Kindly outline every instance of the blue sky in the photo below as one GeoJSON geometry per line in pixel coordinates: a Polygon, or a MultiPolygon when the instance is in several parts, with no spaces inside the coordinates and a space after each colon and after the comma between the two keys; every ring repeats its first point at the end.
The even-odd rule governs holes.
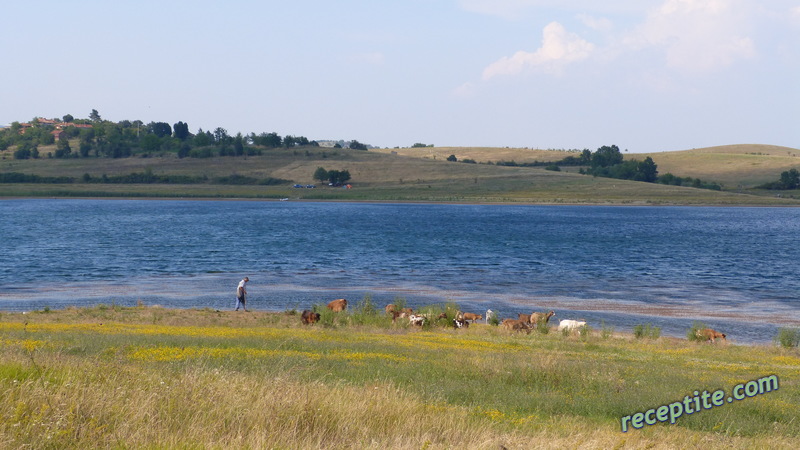
{"type": "Polygon", "coordinates": [[[306,136],[310,139],[352,139],[382,147],[409,146],[417,142],[439,146],[497,146],[592,149],[613,144],[633,152],[666,151],[752,142],[800,148],[800,0],[608,0],[475,0],[205,1],[42,1],[33,3],[15,2],[2,6],[0,92],[0,125],[37,116],[86,118],[94,108],[107,120],[186,121],[192,132],[223,127],[231,133],[268,132],[306,136]]]}

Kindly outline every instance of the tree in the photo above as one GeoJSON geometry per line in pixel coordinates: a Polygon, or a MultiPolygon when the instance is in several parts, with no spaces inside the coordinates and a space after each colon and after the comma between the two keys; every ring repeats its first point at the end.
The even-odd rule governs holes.
{"type": "Polygon", "coordinates": [[[144,150],[148,152],[153,152],[158,151],[161,146],[161,138],[154,134],[145,134],[140,141],[140,147],[144,150]]]}
{"type": "Polygon", "coordinates": [[[800,172],[796,169],[790,169],[789,171],[785,171],[781,173],[780,181],[782,188],[788,190],[797,189],[800,185],[800,172]]]}
{"type": "Polygon", "coordinates": [[[447,157],[447,161],[453,162],[457,162],[457,157],[455,155],[451,154],[451,155],[447,157]]]}
{"type": "Polygon", "coordinates": [[[351,177],[349,171],[345,170],[340,171],[338,170],[331,170],[327,172],[329,182],[335,185],[339,185],[345,183],[350,180],[351,177]]]}
{"type": "Polygon", "coordinates": [[[322,182],[329,179],[328,171],[327,171],[322,167],[318,167],[314,173],[313,175],[313,179],[318,180],[322,182]]]}
{"type": "Polygon", "coordinates": [[[93,108],[89,116],[90,120],[94,122],[98,122],[101,121],[101,117],[97,110],[93,108]]]}
{"type": "Polygon", "coordinates": [[[648,156],[644,161],[638,163],[638,171],[636,179],[637,181],[654,182],[657,180],[658,176],[657,166],[654,162],[651,157],[648,156]]]}
{"type": "Polygon", "coordinates": [[[349,148],[357,150],[368,150],[367,146],[366,145],[361,143],[356,140],[352,140],[349,145],[349,148]]]}
{"type": "Polygon", "coordinates": [[[71,114],[67,114],[63,116],[62,120],[67,123],[69,123],[73,122],[74,118],[71,114]]]}
{"type": "Polygon", "coordinates": [[[591,161],[591,165],[593,168],[598,167],[609,167],[617,164],[621,164],[623,160],[623,156],[616,144],[611,146],[604,146],[598,149],[592,156],[591,161]]]}
{"type": "Polygon", "coordinates": [[[227,130],[221,127],[217,127],[214,131],[213,134],[214,140],[217,144],[221,144],[228,140],[229,136],[227,133],[227,130]]]}
{"type": "Polygon", "coordinates": [[[171,126],[167,123],[163,122],[151,122],[148,126],[149,130],[154,134],[160,138],[166,137],[172,135],[172,130],[171,126]]]}
{"type": "Polygon", "coordinates": [[[188,124],[180,121],[173,125],[173,130],[174,136],[184,142],[190,135],[188,124]]]}
{"type": "Polygon", "coordinates": [[[234,141],[234,147],[235,155],[238,156],[242,156],[244,153],[244,139],[241,133],[240,132],[235,136],[234,141]]]}
{"type": "Polygon", "coordinates": [[[56,158],[64,158],[70,156],[71,152],[71,148],[67,139],[63,137],[58,140],[55,155],[56,158]]]}
{"type": "Polygon", "coordinates": [[[213,139],[209,132],[205,132],[199,127],[198,131],[193,138],[192,142],[195,147],[204,147],[209,145],[212,143],[213,139]]]}

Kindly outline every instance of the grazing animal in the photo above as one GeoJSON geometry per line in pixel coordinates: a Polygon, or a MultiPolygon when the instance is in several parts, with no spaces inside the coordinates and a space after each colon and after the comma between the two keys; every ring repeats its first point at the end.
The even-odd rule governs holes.
{"type": "Polygon", "coordinates": [[[547,313],[543,313],[533,312],[530,316],[530,322],[534,327],[538,326],[539,321],[544,319],[544,324],[548,323],[551,317],[555,315],[555,312],[551,310],[547,313]]]}
{"type": "Polygon", "coordinates": [[[312,324],[318,322],[320,319],[320,314],[309,310],[304,310],[301,315],[301,320],[303,324],[312,324]]]}
{"type": "Polygon", "coordinates": [[[340,312],[345,310],[347,306],[347,300],[345,299],[336,299],[338,300],[334,300],[327,304],[327,308],[335,312],[340,312]]]}
{"type": "Polygon", "coordinates": [[[531,315],[519,313],[518,316],[518,320],[520,320],[526,322],[531,323],[531,315]]]}
{"type": "Polygon", "coordinates": [[[400,310],[402,316],[405,317],[414,314],[413,309],[411,308],[404,308],[400,310]]]}
{"type": "Polygon", "coordinates": [[[437,316],[437,320],[442,319],[447,319],[447,314],[446,312],[442,312],[437,316]]]}
{"type": "Polygon", "coordinates": [[[696,334],[698,338],[704,341],[708,341],[710,340],[713,344],[715,341],[715,339],[721,339],[726,340],[726,334],[718,332],[712,329],[707,328],[698,330],[696,334]]]}
{"type": "Polygon", "coordinates": [[[456,319],[453,320],[455,328],[465,328],[469,327],[470,324],[469,321],[463,320],[464,321],[460,321],[456,319]]]}
{"type": "Polygon", "coordinates": [[[523,331],[530,335],[531,329],[529,322],[525,322],[521,320],[509,319],[505,319],[502,323],[505,328],[510,331],[523,332],[523,331]]]}
{"type": "Polygon", "coordinates": [[[489,308],[486,312],[486,323],[488,324],[494,314],[494,312],[490,309],[489,308]]]}
{"type": "Polygon", "coordinates": [[[422,326],[424,323],[426,318],[425,317],[421,315],[412,314],[408,316],[410,324],[413,325],[422,326]]]}
{"type": "Polygon", "coordinates": [[[586,321],[581,321],[565,319],[566,320],[561,320],[558,327],[558,331],[567,330],[572,331],[580,328],[586,326],[586,321]]]}
{"type": "Polygon", "coordinates": [[[385,307],[385,313],[388,315],[394,312],[395,312],[396,308],[394,304],[387,304],[385,307]]]}
{"type": "Polygon", "coordinates": [[[482,316],[477,314],[471,313],[464,313],[463,316],[465,321],[470,321],[472,319],[473,323],[478,320],[482,320],[483,318],[482,316]]]}

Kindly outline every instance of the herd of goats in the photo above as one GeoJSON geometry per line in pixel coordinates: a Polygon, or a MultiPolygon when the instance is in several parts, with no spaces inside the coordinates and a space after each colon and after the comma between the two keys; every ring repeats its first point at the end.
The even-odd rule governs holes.
{"type": "MultiPolygon", "coordinates": [[[[538,327],[547,327],[550,319],[556,314],[552,310],[546,313],[540,312],[534,312],[530,314],[519,314],[517,319],[505,319],[500,322],[505,329],[514,332],[523,332],[529,334],[538,327]]],[[[385,308],[386,315],[391,317],[394,324],[400,318],[408,318],[410,325],[421,326],[434,319],[431,314],[415,313],[412,308],[399,308],[392,304],[388,304],[385,308]]],[[[485,316],[467,312],[457,311],[452,320],[454,328],[464,328],[481,320],[485,320],[487,324],[494,318],[495,314],[490,308],[485,316]]],[[[586,327],[586,322],[569,319],[559,320],[558,332],[570,332],[586,327]]],[[[699,340],[715,342],[716,339],[726,339],[726,335],[711,329],[705,328],[697,331],[697,336],[699,340]]],[[[304,310],[301,315],[302,324],[313,324],[320,320],[320,314],[309,310],[304,310]]],[[[347,299],[338,299],[330,302],[326,305],[328,309],[334,312],[344,311],[347,307],[347,299]]],[[[434,320],[448,319],[448,313],[442,312],[434,320]]]]}
{"type": "MultiPolygon", "coordinates": [[[[555,315],[554,310],[547,313],[518,314],[518,319],[506,319],[501,322],[502,326],[511,331],[529,333],[538,326],[546,326],[551,317],[555,315]]],[[[392,303],[385,306],[385,313],[395,322],[401,318],[407,319],[411,325],[420,326],[424,325],[426,321],[448,319],[448,314],[443,312],[434,318],[431,314],[415,313],[412,308],[398,308],[392,303]]],[[[467,312],[457,311],[452,319],[452,325],[456,328],[464,328],[484,319],[488,324],[496,313],[488,309],[485,316],[467,312]]],[[[571,331],[586,326],[586,321],[566,320],[560,320],[559,331],[566,329],[571,331]]],[[[304,310],[301,315],[302,324],[313,324],[320,320],[320,314],[309,310],[304,310]]],[[[336,299],[327,304],[327,308],[334,312],[344,311],[347,307],[347,299],[336,299]]]]}

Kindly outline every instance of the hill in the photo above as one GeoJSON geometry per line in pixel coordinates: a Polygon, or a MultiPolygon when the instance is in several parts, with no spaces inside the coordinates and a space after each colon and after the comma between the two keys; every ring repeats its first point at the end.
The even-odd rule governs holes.
{"type": "Polygon", "coordinates": [[[781,172],[794,168],[800,168],[800,150],[793,148],[777,146],[749,144],[750,145],[730,145],[688,150],[631,155],[630,157],[652,157],[662,174],[670,172],[678,176],[686,176],[719,182],[730,190],[742,188],[749,189],[778,179],[781,172]]]}
{"type": "MultiPolygon", "coordinates": [[[[525,163],[536,161],[557,161],[575,153],[563,151],[497,148],[447,148],[374,149],[367,151],[313,147],[262,149],[258,156],[195,158],[178,158],[174,153],[166,152],[146,157],[110,158],[45,158],[21,160],[12,159],[10,149],[2,153],[0,173],[32,174],[44,177],[71,177],[76,181],[68,184],[16,183],[0,185],[0,196],[120,196],[296,199],[315,200],[433,201],[604,204],[628,204],[799,205],[800,201],[790,198],[776,198],[773,192],[749,191],[755,184],[777,179],[782,171],[799,161],[794,155],[798,150],[764,146],[734,146],[735,152],[725,147],[649,155],[657,162],[660,173],[670,172],[679,176],[691,176],[724,183],[726,189],[734,189],[744,183],[744,193],[715,191],[593,177],[577,174],[577,167],[569,167],[560,172],[549,171],[539,167],[507,167],[488,163],[502,161],[525,163]],[[188,184],[119,184],[85,183],[81,181],[86,173],[96,181],[104,175],[108,177],[146,172],[158,175],[204,177],[209,180],[234,176],[263,180],[281,181],[278,185],[216,183],[188,184]],[[351,175],[353,190],[321,185],[315,189],[294,189],[293,184],[314,185],[313,175],[318,166],[330,170],[347,170],[351,175]],[[477,164],[446,161],[451,153],[460,160],[473,159],[477,164]]],[[[631,154],[626,158],[643,158],[647,155],[631,154]]],[[[44,156],[50,151],[44,146],[40,151],[44,156]]]]}

